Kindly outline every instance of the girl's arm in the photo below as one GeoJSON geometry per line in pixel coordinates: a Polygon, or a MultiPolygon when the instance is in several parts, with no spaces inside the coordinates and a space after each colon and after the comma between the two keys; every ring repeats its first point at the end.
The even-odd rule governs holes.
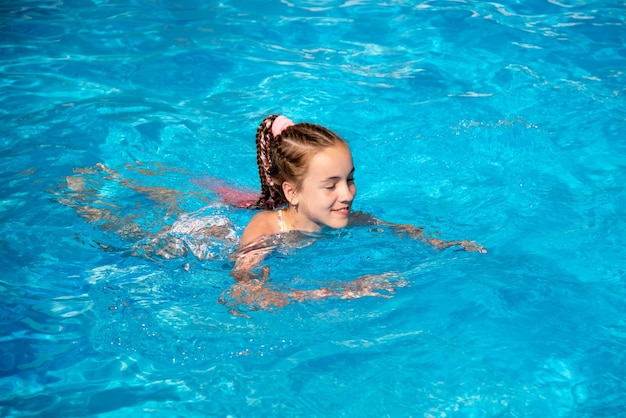
{"type": "Polygon", "coordinates": [[[282,307],[291,303],[322,299],[333,297],[344,299],[354,299],[369,296],[383,297],[387,298],[392,296],[396,288],[405,286],[406,282],[392,273],[380,275],[366,275],[349,282],[332,282],[316,289],[304,290],[273,286],[269,275],[270,271],[269,267],[257,269],[263,258],[273,250],[275,246],[269,245],[266,240],[259,240],[245,247],[239,251],[231,275],[235,280],[235,284],[221,295],[220,302],[230,307],[231,313],[242,315],[238,307],[243,305],[250,309],[269,309],[275,307],[282,307]]]}
{"type": "Polygon", "coordinates": [[[416,239],[440,249],[444,249],[454,246],[459,246],[468,251],[474,251],[485,253],[488,251],[481,245],[474,242],[476,241],[463,240],[445,241],[438,238],[428,236],[424,234],[424,228],[415,226],[408,224],[396,224],[380,220],[372,215],[361,212],[355,212],[351,217],[351,225],[355,226],[376,225],[387,226],[396,232],[403,233],[414,239],[416,239]]]}

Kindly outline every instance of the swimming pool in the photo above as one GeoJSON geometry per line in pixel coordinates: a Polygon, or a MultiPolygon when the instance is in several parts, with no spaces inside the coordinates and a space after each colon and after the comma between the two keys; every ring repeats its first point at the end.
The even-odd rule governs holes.
{"type": "Polygon", "coordinates": [[[0,412],[4,416],[426,416],[621,416],[626,405],[626,241],[625,39],[624,4],[580,1],[480,2],[454,1],[209,1],[17,1],[1,5],[1,266],[0,412]],[[273,112],[331,127],[351,144],[356,167],[357,207],[386,220],[420,225],[446,239],[474,239],[489,249],[487,254],[435,249],[384,230],[353,229],[323,236],[310,245],[278,251],[266,261],[276,286],[304,287],[392,271],[406,281],[391,298],[331,299],[233,315],[218,301],[232,284],[229,242],[213,243],[207,260],[137,256],[137,245],[147,238],[111,226],[111,217],[90,223],[75,211],[66,178],[82,174],[90,190],[89,203],[153,232],[177,219],[154,196],[122,186],[96,164],[112,168],[135,186],[177,190],[174,201],[185,213],[229,219],[238,235],[252,213],[223,205],[204,185],[215,177],[243,188],[258,188],[253,134],[262,117],[273,112]]]}

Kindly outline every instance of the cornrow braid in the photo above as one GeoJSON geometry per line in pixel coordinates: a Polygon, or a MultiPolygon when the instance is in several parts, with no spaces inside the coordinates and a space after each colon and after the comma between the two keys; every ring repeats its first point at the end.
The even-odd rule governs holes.
{"type": "Polygon", "coordinates": [[[294,182],[296,189],[300,188],[310,160],[317,152],[340,143],[347,146],[346,142],[333,132],[319,125],[308,123],[300,123],[288,126],[279,134],[275,137],[272,131],[272,126],[278,115],[270,115],[261,122],[256,134],[257,160],[261,185],[261,195],[257,202],[249,207],[257,209],[273,209],[284,206],[288,203],[283,191],[282,186],[284,180],[294,182]]]}

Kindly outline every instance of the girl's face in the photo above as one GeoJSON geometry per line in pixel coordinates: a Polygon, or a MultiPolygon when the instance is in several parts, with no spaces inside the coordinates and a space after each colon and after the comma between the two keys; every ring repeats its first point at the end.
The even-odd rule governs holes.
{"type": "Polygon", "coordinates": [[[347,146],[341,143],[334,146],[326,148],[313,156],[310,160],[308,170],[301,184],[300,190],[296,194],[293,203],[297,203],[297,211],[291,213],[295,229],[307,231],[320,231],[326,227],[335,228],[347,227],[352,204],[356,194],[356,187],[354,183],[354,168],[351,153],[347,146]]]}

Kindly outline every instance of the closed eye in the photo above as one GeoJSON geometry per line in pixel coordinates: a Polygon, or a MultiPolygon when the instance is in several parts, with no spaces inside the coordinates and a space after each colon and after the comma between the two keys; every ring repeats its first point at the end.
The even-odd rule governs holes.
{"type": "MultiPolygon", "coordinates": [[[[335,189],[340,182],[342,181],[341,177],[333,177],[326,179],[324,189],[331,191],[335,189]]],[[[352,170],[348,175],[346,182],[349,186],[354,184],[354,167],[352,170]]]]}

